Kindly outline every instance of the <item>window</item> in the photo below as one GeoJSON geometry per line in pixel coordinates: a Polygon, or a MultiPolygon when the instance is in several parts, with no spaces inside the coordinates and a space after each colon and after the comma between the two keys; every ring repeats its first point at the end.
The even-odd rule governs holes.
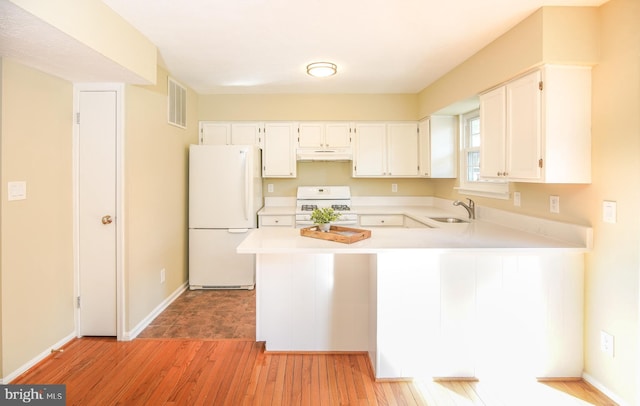
{"type": "Polygon", "coordinates": [[[508,182],[495,180],[485,180],[480,178],[480,153],[481,137],[480,114],[479,110],[475,110],[461,116],[460,122],[461,126],[460,133],[461,138],[460,141],[461,152],[460,167],[460,184],[458,191],[462,194],[472,195],[505,199],[509,199],[509,189],[508,182]]]}
{"type": "Polygon", "coordinates": [[[186,88],[171,78],[168,78],[168,123],[182,128],[186,128],[186,88]]]}

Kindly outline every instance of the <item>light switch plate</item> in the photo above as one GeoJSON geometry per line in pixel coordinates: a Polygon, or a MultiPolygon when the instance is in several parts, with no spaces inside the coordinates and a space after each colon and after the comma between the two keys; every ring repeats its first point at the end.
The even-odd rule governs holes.
{"type": "Polygon", "coordinates": [[[394,192],[394,193],[398,191],[398,189],[397,184],[394,183],[390,186],[392,186],[392,192],[394,192]]]}
{"type": "Polygon", "coordinates": [[[267,188],[268,193],[273,193],[274,191],[274,186],[273,184],[269,184],[268,183],[267,188]]]}
{"type": "Polygon", "coordinates": [[[610,223],[615,224],[617,221],[617,203],[614,201],[604,201],[603,204],[603,221],[606,223],[610,223]]]}
{"type": "Polygon", "coordinates": [[[11,201],[18,200],[22,200],[26,199],[26,182],[22,181],[15,181],[13,182],[8,182],[8,200],[11,201]]]}
{"type": "Polygon", "coordinates": [[[520,192],[514,192],[513,195],[513,202],[514,206],[521,206],[521,196],[520,192]]]}

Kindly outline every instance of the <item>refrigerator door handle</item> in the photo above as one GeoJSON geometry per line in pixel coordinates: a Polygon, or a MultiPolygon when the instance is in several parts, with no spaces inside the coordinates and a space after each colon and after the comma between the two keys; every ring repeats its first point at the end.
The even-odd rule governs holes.
{"type": "Polygon", "coordinates": [[[240,152],[242,155],[244,162],[244,200],[244,212],[245,220],[249,220],[249,209],[250,181],[251,181],[250,177],[251,173],[249,169],[249,161],[247,155],[247,150],[241,150],[240,152]]]}
{"type": "Polygon", "coordinates": [[[241,234],[246,233],[250,230],[246,228],[243,229],[228,229],[227,231],[232,234],[241,234]]]}

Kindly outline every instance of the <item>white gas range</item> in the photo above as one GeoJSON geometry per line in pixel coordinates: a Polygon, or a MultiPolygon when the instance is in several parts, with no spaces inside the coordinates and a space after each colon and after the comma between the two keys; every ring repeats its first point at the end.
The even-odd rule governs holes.
{"type": "Polygon", "coordinates": [[[349,186],[301,186],[297,189],[296,212],[296,227],[305,227],[313,225],[311,218],[311,212],[316,208],[322,208],[331,207],[337,212],[341,214],[340,219],[331,224],[340,225],[353,225],[357,224],[357,214],[351,210],[351,195],[349,186]]]}

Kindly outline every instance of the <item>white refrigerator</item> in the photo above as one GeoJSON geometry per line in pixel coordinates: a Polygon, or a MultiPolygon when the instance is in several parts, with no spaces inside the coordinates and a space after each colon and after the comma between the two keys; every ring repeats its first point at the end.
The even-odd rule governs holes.
{"type": "Polygon", "coordinates": [[[189,281],[190,289],[253,289],[255,285],[255,255],[237,253],[236,248],[244,239],[250,230],[257,227],[257,213],[263,204],[261,169],[261,152],[258,147],[245,145],[191,145],[189,157],[189,281]]]}

